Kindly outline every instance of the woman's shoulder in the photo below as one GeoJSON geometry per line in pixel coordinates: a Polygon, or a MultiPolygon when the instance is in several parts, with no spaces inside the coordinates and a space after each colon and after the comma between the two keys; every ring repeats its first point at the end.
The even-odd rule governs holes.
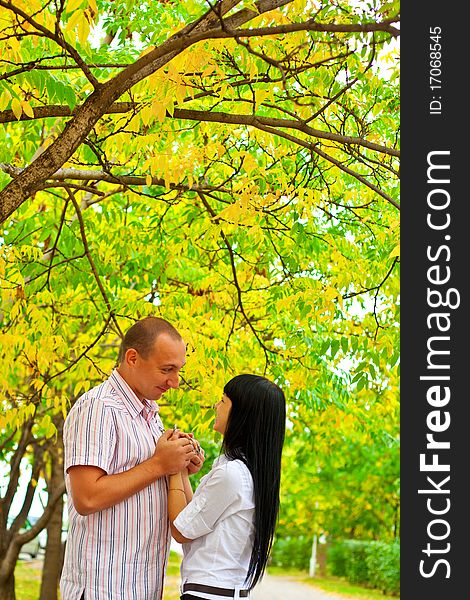
{"type": "Polygon", "coordinates": [[[228,459],[224,454],[214,462],[213,469],[215,475],[219,478],[234,486],[241,485],[239,486],[252,485],[252,476],[246,464],[241,459],[228,459]]]}

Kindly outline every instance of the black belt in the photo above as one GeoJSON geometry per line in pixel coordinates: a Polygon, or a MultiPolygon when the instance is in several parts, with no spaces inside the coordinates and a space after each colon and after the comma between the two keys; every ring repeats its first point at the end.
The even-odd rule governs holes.
{"type": "MultiPolygon", "coordinates": [[[[217,587],[206,585],[191,583],[184,583],[183,586],[183,593],[193,591],[206,593],[229,597],[235,597],[235,589],[230,589],[217,587]]],[[[239,590],[239,597],[248,597],[249,593],[249,590],[239,590]]]]}

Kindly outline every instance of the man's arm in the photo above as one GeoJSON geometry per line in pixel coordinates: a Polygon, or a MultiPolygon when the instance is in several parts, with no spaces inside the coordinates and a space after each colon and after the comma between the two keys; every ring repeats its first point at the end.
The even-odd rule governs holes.
{"type": "Polygon", "coordinates": [[[195,455],[194,449],[190,441],[186,438],[170,439],[173,431],[167,430],[160,438],[157,443],[154,455],[149,459],[122,473],[108,475],[104,470],[96,466],[84,465],[71,466],[68,470],[70,480],[72,497],[75,508],[82,515],[89,515],[113,506],[135,494],[149,485],[162,476],[179,472],[186,467],[195,455]]]}

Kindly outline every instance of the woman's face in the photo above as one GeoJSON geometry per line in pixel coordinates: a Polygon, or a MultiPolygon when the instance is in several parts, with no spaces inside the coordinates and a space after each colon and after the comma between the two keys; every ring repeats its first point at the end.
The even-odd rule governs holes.
{"type": "Polygon", "coordinates": [[[225,433],[228,419],[229,415],[232,405],[231,401],[227,395],[223,394],[221,399],[215,406],[216,415],[216,419],[213,427],[215,431],[219,432],[223,435],[225,433]]]}

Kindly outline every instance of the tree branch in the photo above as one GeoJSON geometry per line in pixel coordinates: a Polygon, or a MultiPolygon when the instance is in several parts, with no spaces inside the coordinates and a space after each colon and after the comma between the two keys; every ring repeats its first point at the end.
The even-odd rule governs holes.
{"type": "MultiPolygon", "coordinates": [[[[364,140],[363,138],[338,134],[313,128],[304,121],[300,120],[264,117],[256,115],[231,114],[221,112],[181,109],[175,108],[172,116],[167,112],[166,117],[202,122],[214,122],[230,124],[249,125],[256,127],[260,124],[272,127],[290,128],[301,131],[309,136],[321,139],[326,139],[344,144],[359,145],[381,153],[397,157],[401,156],[399,150],[364,140]]],[[[33,108],[34,118],[42,118],[56,116],[71,116],[73,111],[67,106],[52,105],[33,108]]],[[[114,103],[105,113],[111,114],[124,113],[138,109],[139,105],[131,102],[114,103]]],[[[0,123],[16,121],[17,119],[12,110],[0,112],[0,123]]],[[[33,118],[23,114],[19,120],[30,120],[33,118]]]]}
{"type": "Polygon", "coordinates": [[[300,139],[278,130],[274,130],[270,127],[264,126],[260,124],[258,128],[289,140],[310,150],[336,166],[345,173],[347,173],[374,191],[389,202],[398,209],[400,209],[400,205],[392,198],[378,187],[370,182],[362,175],[354,171],[337,160],[324,152],[317,147],[317,144],[313,144],[300,139]]]}
{"type": "MultiPolygon", "coordinates": [[[[0,112],[0,123],[23,121],[52,117],[66,117],[74,115],[75,110],[71,110],[69,106],[63,105],[47,105],[49,106],[32,107],[34,117],[30,117],[24,113],[21,116],[18,120],[11,109],[0,112]]],[[[139,106],[137,104],[130,102],[116,102],[106,110],[103,114],[127,113],[139,106]]]]}
{"type": "MultiPolygon", "coordinates": [[[[303,30],[334,32],[363,32],[383,30],[392,33],[390,23],[394,19],[381,23],[375,23],[344,25],[327,24],[323,25],[310,21],[271,28],[233,30],[232,27],[239,27],[260,14],[290,3],[293,0],[259,0],[256,4],[256,10],[244,9],[225,19],[221,19],[229,10],[238,4],[240,0],[220,0],[217,4],[195,22],[183,28],[159,46],[130,65],[113,78],[102,84],[76,110],[63,131],[47,149],[39,156],[17,177],[10,182],[0,194],[0,223],[4,221],[28,198],[41,188],[42,184],[66,162],[84,141],[93,127],[123,93],[165,65],[184,50],[201,40],[225,37],[245,37],[253,35],[271,35],[303,30]]],[[[13,4],[0,0],[1,5],[12,8],[13,4]]]]}
{"type": "Polygon", "coordinates": [[[298,130],[312,137],[329,140],[344,144],[359,145],[375,151],[397,157],[400,157],[400,151],[356,137],[337,134],[331,132],[314,129],[301,120],[274,118],[265,117],[256,115],[245,115],[182,109],[175,109],[172,117],[176,118],[200,121],[250,125],[258,128],[259,124],[271,127],[291,128],[298,130]]]}
{"type": "MultiPolygon", "coordinates": [[[[269,363],[269,353],[274,354],[278,354],[275,350],[268,348],[260,336],[260,334],[253,325],[245,309],[242,296],[242,290],[239,283],[236,269],[234,252],[229,240],[223,231],[221,229],[220,234],[229,254],[230,263],[233,277],[233,282],[237,292],[238,307],[244,318],[247,324],[252,331],[261,348],[262,348],[265,356],[265,373],[269,363]]],[[[207,201],[203,193],[197,193],[206,209],[214,220],[217,224],[219,221],[215,212],[207,201]]]]}
{"type": "Polygon", "coordinates": [[[10,507],[18,485],[20,473],[20,463],[26,451],[27,446],[30,444],[33,438],[31,433],[32,427],[34,423],[33,419],[30,419],[22,425],[23,427],[20,440],[13,455],[10,466],[10,475],[8,487],[4,497],[0,499],[0,503],[4,512],[8,514],[10,507]]]}
{"type": "MultiPolygon", "coordinates": [[[[99,119],[120,96],[134,85],[156,71],[188,47],[204,38],[210,37],[210,28],[214,26],[215,18],[211,9],[198,21],[185,27],[154,50],[143,56],[110,80],[96,89],[74,113],[74,118],[69,121],[63,131],[48,148],[43,151],[21,174],[10,182],[0,193],[0,223],[4,221],[28,198],[41,188],[42,183],[60,168],[83,142],[99,119]]],[[[241,0],[220,0],[220,11],[223,15],[241,0]]]]}
{"type": "MultiPolygon", "coordinates": [[[[139,186],[147,185],[147,178],[143,176],[125,175],[115,175],[101,171],[89,169],[77,169],[68,168],[61,169],[51,175],[48,179],[55,182],[62,182],[71,180],[82,181],[101,181],[128,186],[134,185],[139,186]]],[[[229,189],[219,186],[206,185],[202,182],[191,186],[182,184],[169,184],[170,190],[178,190],[200,192],[212,192],[216,191],[224,193],[232,193],[229,189]]],[[[14,177],[18,177],[24,170],[5,163],[0,163],[0,169],[14,177]]],[[[151,185],[168,188],[163,178],[152,177],[151,185]]],[[[44,182],[42,187],[47,189],[48,183],[44,182]]],[[[99,194],[99,190],[94,190],[94,193],[99,194]]]]}
{"type": "Polygon", "coordinates": [[[87,259],[90,265],[94,277],[96,281],[102,297],[105,303],[112,320],[114,323],[117,331],[122,338],[124,337],[116,318],[100,278],[89,249],[83,218],[80,208],[76,199],[70,188],[65,187],[67,193],[75,208],[79,224],[82,241],[87,259]]]}
{"type": "Polygon", "coordinates": [[[351,24],[324,24],[316,23],[314,19],[303,23],[294,23],[271,27],[254,28],[246,29],[227,29],[224,31],[216,32],[210,37],[217,38],[239,37],[243,38],[256,36],[258,37],[275,35],[303,31],[311,31],[329,33],[365,33],[382,31],[389,33],[394,37],[400,36],[400,30],[394,27],[390,23],[399,19],[394,19],[379,23],[351,24]]]}
{"type": "Polygon", "coordinates": [[[90,70],[75,48],[66,42],[59,28],[55,34],[39,23],[13,3],[0,0],[0,5],[14,13],[16,16],[20,16],[27,23],[36,29],[43,36],[55,42],[70,55],[81,69],[94,88],[101,86],[99,82],[90,70]]]}

